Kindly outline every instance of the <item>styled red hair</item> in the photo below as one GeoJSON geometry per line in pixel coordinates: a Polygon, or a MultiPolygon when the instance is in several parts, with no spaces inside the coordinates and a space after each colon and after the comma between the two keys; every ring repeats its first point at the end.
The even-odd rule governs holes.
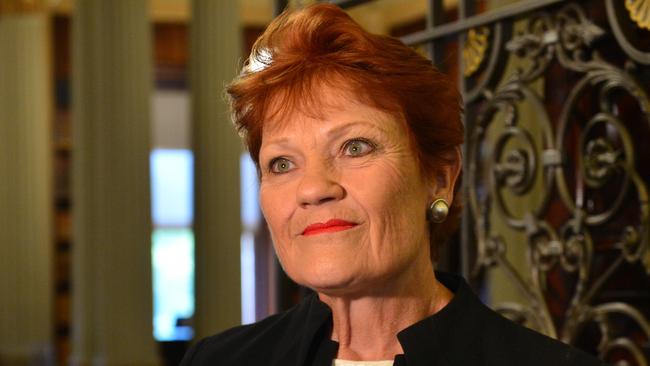
{"type": "MultiPolygon", "coordinates": [[[[259,168],[259,153],[262,141],[262,133],[265,122],[281,123],[281,116],[300,110],[304,113],[318,113],[322,106],[318,93],[324,85],[340,89],[355,96],[358,101],[392,114],[406,123],[414,151],[423,171],[432,176],[444,166],[459,164],[455,151],[463,142],[464,131],[461,121],[461,99],[454,83],[445,75],[436,70],[430,61],[395,38],[368,33],[340,8],[331,4],[318,4],[294,11],[286,11],[274,20],[254,45],[253,50],[241,73],[227,88],[234,124],[245,141],[252,159],[259,168]]],[[[437,246],[446,241],[457,227],[461,205],[459,197],[455,197],[446,222],[431,225],[432,257],[437,255],[437,246]]]]}

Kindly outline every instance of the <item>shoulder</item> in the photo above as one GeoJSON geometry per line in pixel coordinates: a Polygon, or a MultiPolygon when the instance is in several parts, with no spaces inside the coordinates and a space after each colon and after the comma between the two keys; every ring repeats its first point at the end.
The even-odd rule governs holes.
{"type": "Polygon", "coordinates": [[[571,346],[520,325],[506,318],[482,303],[465,281],[459,276],[437,272],[436,275],[455,295],[451,302],[438,315],[433,317],[433,324],[443,329],[438,337],[446,346],[448,363],[452,365],[459,364],[476,364],[501,366],[514,365],[544,366],[549,365],[566,366],[570,365],[585,366],[604,365],[597,358],[571,346]]]}
{"type": "Polygon", "coordinates": [[[182,366],[215,365],[250,365],[271,364],[273,360],[292,350],[302,334],[305,330],[308,316],[313,318],[313,296],[310,296],[298,305],[284,313],[273,315],[253,324],[238,326],[212,336],[204,338],[192,347],[186,354],[181,364],[182,366]]]}
{"type": "Polygon", "coordinates": [[[251,351],[258,355],[274,345],[273,341],[282,336],[289,322],[287,321],[291,316],[291,312],[279,315],[275,315],[253,324],[234,327],[218,334],[203,339],[191,348],[185,356],[181,365],[210,365],[215,364],[224,365],[237,364],[248,355],[252,356],[251,351]]]}
{"type": "Polygon", "coordinates": [[[515,323],[485,306],[480,310],[485,320],[483,326],[483,336],[479,343],[488,359],[493,360],[493,364],[506,365],[558,365],[595,366],[604,365],[600,360],[585,352],[552,338],[515,323]]]}

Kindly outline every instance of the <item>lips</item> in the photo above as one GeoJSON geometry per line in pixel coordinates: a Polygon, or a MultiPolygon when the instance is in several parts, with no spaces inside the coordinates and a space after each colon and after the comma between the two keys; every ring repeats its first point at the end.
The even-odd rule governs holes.
{"type": "Polygon", "coordinates": [[[312,224],[306,227],[302,233],[302,235],[307,236],[316,235],[324,233],[328,233],[346,230],[350,229],[358,225],[355,223],[339,219],[333,219],[323,223],[318,223],[312,224]]]}

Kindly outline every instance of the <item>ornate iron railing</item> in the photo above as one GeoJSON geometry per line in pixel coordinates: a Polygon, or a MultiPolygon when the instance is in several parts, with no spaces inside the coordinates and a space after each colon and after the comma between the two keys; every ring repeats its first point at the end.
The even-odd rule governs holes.
{"type": "MultiPolygon", "coordinates": [[[[644,308],[638,308],[624,298],[604,297],[618,271],[629,271],[636,266],[650,272],[650,226],[647,163],[636,161],[648,159],[647,149],[636,147],[649,137],[650,107],[647,91],[648,55],[637,49],[618,31],[608,42],[617,41],[625,56],[616,55],[617,49],[598,42],[607,37],[607,30],[587,15],[584,2],[563,2],[554,7],[539,9],[525,17],[522,30],[506,39],[502,38],[503,21],[486,25],[482,34],[494,29],[493,43],[503,45],[491,55],[488,65],[504,57],[515,57],[525,61],[524,66],[507,75],[484,75],[484,80],[500,80],[496,82],[478,82],[465,93],[467,109],[475,112],[468,115],[468,136],[466,153],[468,216],[476,236],[476,246],[465,243],[468,248],[475,248],[477,256],[470,273],[474,277],[488,268],[498,267],[515,283],[525,299],[523,303],[492,304],[500,311],[520,319],[540,331],[569,343],[580,343],[591,323],[598,328],[598,343],[593,351],[607,361],[647,365],[649,360],[650,324],[647,319],[649,303],[639,302],[644,308]],[[549,80],[559,76],[572,82],[559,90],[564,99],[554,107],[547,90],[544,96],[532,85],[540,80],[547,89],[549,80]],[[527,273],[517,270],[506,254],[508,247],[526,244],[527,273]],[[570,293],[560,307],[564,311],[554,313],[549,297],[559,295],[554,287],[570,293]],[[526,239],[525,243],[508,241],[509,231],[520,231],[526,239]],[[522,122],[521,107],[527,105],[535,123],[522,122]],[[511,209],[511,201],[522,200],[530,205],[523,209],[511,209]],[[497,214],[505,224],[498,231],[491,223],[497,214]],[[613,54],[600,53],[597,46],[602,46],[613,54]],[[482,104],[473,110],[473,104],[482,104]]],[[[612,0],[606,0],[607,19],[611,30],[621,29],[621,19],[612,0]]],[[[647,298],[650,294],[646,273],[637,271],[638,291],[647,298]]],[[[465,49],[477,38],[469,31],[465,49]]]]}

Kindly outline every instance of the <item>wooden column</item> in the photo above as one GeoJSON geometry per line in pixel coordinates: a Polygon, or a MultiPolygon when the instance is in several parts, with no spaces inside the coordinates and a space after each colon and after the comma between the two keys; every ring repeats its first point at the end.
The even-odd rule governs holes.
{"type": "Polygon", "coordinates": [[[150,146],[150,99],[152,91],[151,28],[146,0],[83,0],[76,2],[73,23],[73,175],[73,221],[74,225],[73,266],[73,304],[72,365],[151,365],[158,364],[152,332],[151,235],[149,160],[150,146]]]}

